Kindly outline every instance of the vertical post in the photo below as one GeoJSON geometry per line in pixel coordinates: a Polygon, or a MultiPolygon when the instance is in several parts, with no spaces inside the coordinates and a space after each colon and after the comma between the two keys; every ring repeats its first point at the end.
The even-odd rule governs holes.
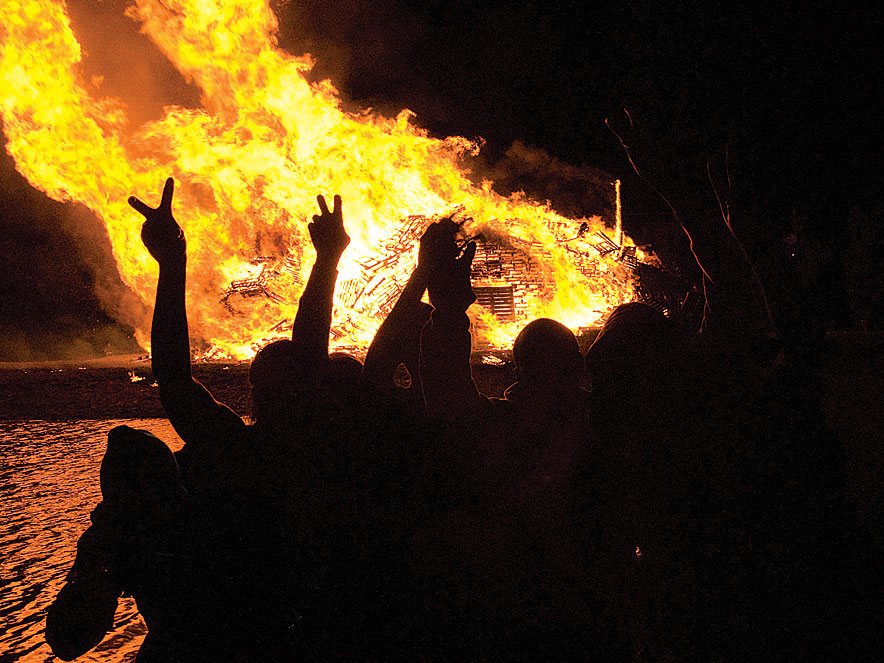
{"type": "Polygon", "coordinates": [[[621,181],[617,178],[614,182],[615,192],[615,231],[616,241],[619,247],[623,246],[622,214],[621,191],[621,181]]]}

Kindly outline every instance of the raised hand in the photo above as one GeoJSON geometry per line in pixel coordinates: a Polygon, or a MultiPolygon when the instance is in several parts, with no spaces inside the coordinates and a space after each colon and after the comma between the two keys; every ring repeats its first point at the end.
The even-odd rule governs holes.
{"type": "Polygon", "coordinates": [[[445,218],[430,225],[421,236],[418,257],[418,267],[429,274],[433,272],[437,267],[455,259],[462,249],[456,242],[456,235],[460,228],[451,218],[445,218]]]}
{"type": "Polygon", "coordinates": [[[457,242],[456,236],[459,226],[449,219],[444,219],[431,225],[422,237],[419,252],[419,265],[428,272],[428,287],[430,300],[434,307],[465,311],[476,300],[470,281],[471,266],[476,250],[476,244],[473,240],[463,246],[457,242]]]}
{"type": "Polygon", "coordinates": [[[186,241],[183,231],[172,215],[171,206],[174,189],[174,181],[171,177],[166,180],[160,204],[156,209],[152,208],[134,196],[128,197],[128,203],[146,218],[142,226],[141,237],[143,242],[150,253],[161,265],[184,260],[186,253],[186,241]]]}
{"type": "Polygon", "coordinates": [[[350,238],[344,229],[341,206],[341,198],[338,194],[334,196],[334,209],[330,212],[324,196],[318,195],[317,200],[321,214],[313,215],[313,222],[308,225],[308,230],[314,247],[317,253],[317,259],[329,259],[337,263],[346,248],[350,242],[350,238]]]}

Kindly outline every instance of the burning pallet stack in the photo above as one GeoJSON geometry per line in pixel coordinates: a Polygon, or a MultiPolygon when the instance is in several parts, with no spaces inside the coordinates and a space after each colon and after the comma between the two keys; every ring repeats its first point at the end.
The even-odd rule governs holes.
{"type": "Polygon", "coordinates": [[[362,270],[361,276],[341,282],[339,289],[339,302],[345,308],[353,312],[342,320],[336,320],[331,329],[332,340],[342,338],[365,324],[359,318],[364,318],[378,322],[382,321],[392,309],[416,265],[416,249],[421,235],[432,219],[419,215],[412,215],[402,220],[394,234],[380,243],[375,254],[358,262],[362,270]]]}
{"type": "Polygon", "coordinates": [[[276,281],[285,276],[294,284],[301,284],[302,282],[296,261],[290,255],[283,259],[282,264],[278,265],[278,259],[267,256],[258,256],[249,263],[260,269],[257,274],[232,281],[219,301],[233,313],[233,308],[229,301],[233,295],[238,295],[246,299],[261,295],[274,302],[279,303],[283,301],[282,297],[274,291],[273,286],[276,281]]]}
{"type": "MultiPolygon", "coordinates": [[[[331,331],[332,342],[341,349],[358,353],[365,349],[340,344],[344,339],[357,337],[377,326],[392,309],[416,264],[417,247],[424,229],[436,219],[414,214],[403,219],[391,236],[380,242],[374,254],[362,259],[360,276],[340,282],[338,289],[338,311],[347,311],[346,317],[335,319],[331,331]]],[[[524,324],[534,315],[532,303],[549,299],[554,286],[542,266],[543,262],[553,262],[550,247],[512,237],[479,236],[470,278],[478,302],[502,322],[524,324]]],[[[593,282],[603,282],[604,258],[623,264],[632,270],[636,278],[636,299],[650,304],[668,316],[678,316],[693,300],[694,289],[667,272],[639,261],[635,246],[623,246],[602,231],[589,235],[588,224],[575,222],[550,229],[558,245],[582,274],[593,282]]],[[[301,285],[300,269],[294,258],[287,257],[281,261],[262,257],[252,262],[260,270],[248,277],[231,282],[220,301],[233,312],[229,299],[235,294],[244,298],[263,297],[279,303],[274,287],[286,281],[301,285]]],[[[255,351],[272,340],[289,335],[293,321],[284,318],[270,329],[267,337],[256,344],[255,351]]]]}
{"type": "Polygon", "coordinates": [[[471,273],[471,279],[478,303],[488,309],[503,321],[510,322],[528,321],[528,303],[540,297],[548,286],[543,280],[540,265],[525,251],[515,247],[506,245],[499,240],[479,238],[471,273]]]}

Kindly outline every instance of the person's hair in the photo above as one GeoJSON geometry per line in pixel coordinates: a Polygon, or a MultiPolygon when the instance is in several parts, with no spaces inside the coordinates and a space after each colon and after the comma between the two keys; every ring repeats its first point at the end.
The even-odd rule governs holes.
{"type": "Polygon", "coordinates": [[[255,387],[272,386],[302,376],[304,369],[303,363],[298,361],[295,342],[287,339],[282,339],[270,343],[259,350],[251,364],[248,378],[251,385],[255,387]]]}
{"type": "Polygon", "coordinates": [[[595,340],[586,353],[585,361],[587,373],[595,389],[603,380],[608,387],[615,386],[621,390],[631,388],[641,381],[659,387],[663,381],[673,379],[673,374],[685,343],[685,338],[673,322],[657,310],[643,303],[631,302],[617,307],[609,316],[595,340]]]}
{"type": "Polygon", "coordinates": [[[524,327],[514,341],[513,357],[521,378],[543,380],[568,378],[582,371],[582,357],[576,337],[565,325],[548,318],[541,318],[533,321],[524,327]]]}
{"type": "Polygon", "coordinates": [[[338,387],[349,390],[356,388],[362,375],[363,365],[359,359],[349,354],[342,352],[334,352],[329,355],[329,360],[327,372],[327,380],[333,390],[338,387]]]}
{"type": "Polygon", "coordinates": [[[302,416],[305,411],[315,410],[323,399],[330,366],[328,359],[308,356],[298,344],[291,340],[283,339],[270,343],[258,352],[252,362],[249,373],[249,380],[252,386],[253,421],[277,418],[281,421],[302,416]]]}
{"type": "MultiPolygon", "coordinates": [[[[179,468],[172,452],[164,442],[147,431],[133,429],[127,426],[118,426],[109,432],[106,452],[100,466],[100,484],[103,498],[110,502],[130,500],[135,494],[145,507],[147,502],[162,502],[182,495],[184,490],[181,484],[179,468]]],[[[135,508],[140,505],[118,505],[135,508]]]]}

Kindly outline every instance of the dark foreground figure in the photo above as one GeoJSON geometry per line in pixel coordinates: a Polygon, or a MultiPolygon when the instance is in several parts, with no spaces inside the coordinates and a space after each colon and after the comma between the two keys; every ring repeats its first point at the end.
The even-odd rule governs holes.
{"type": "Polygon", "coordinates": [[[191,506],[173,454],[163,442],[149,433],[123,426],[111,430],[100,473],[102,500],[91,514],[92,524],[79,539],[75,563],[47,616],[46,639],[55,654],[63,660],[72,660],[97,645],[111,627],[120,595],[133,596],[149,631],[139,652],[138,661],[183,661],[202,656],[209,642],[198,642],[199,637],[208,638],[209,608],[199,582],[196,561],[201,555],[193,538],[191,506]]]}
{"type": "Polygon", "coordinates": [[[309,231],[318,255],[298,309],[291,339],[270,344],[256,356],[250,372],[256,416],[248,425],[192,378],[184,296],[186,253],[184,236],[171,214],[171,179],[158,209],[130,201],[147,218],[141,235],[160,268],[152,336],[154,369],[166,413],[186,446],[174,457],[156,437],[124,427],[112,430],[102,468],[102,500],[78,546],[77,560],[47,619],[47,639],[57,655],[72,659],[97,644],[110,626],[119,594],[132,593],[150,630],[137,660],[708,661],[863,659],[874,650],[873,595],[859,579],[869,566],[846,499],[836,443],[820,420],[811,369],[793,349],[773,345],[747,323],[728,327],[723,305],[704,334],[689,333],[647,305],[628,304],[615,309],[584,359],[571,332],[553,319],[533,320],[513,344],[518,379],[499,400],[480,393],[470,375],[470,266],[475,246],[457,242],[457,226],[448,219],[432,224],[421,240],[418,266],[361,364],[350,356],[327,354],[337,264],[347,244],[339,197],[330,211],[322,197],[309,231]]]}

